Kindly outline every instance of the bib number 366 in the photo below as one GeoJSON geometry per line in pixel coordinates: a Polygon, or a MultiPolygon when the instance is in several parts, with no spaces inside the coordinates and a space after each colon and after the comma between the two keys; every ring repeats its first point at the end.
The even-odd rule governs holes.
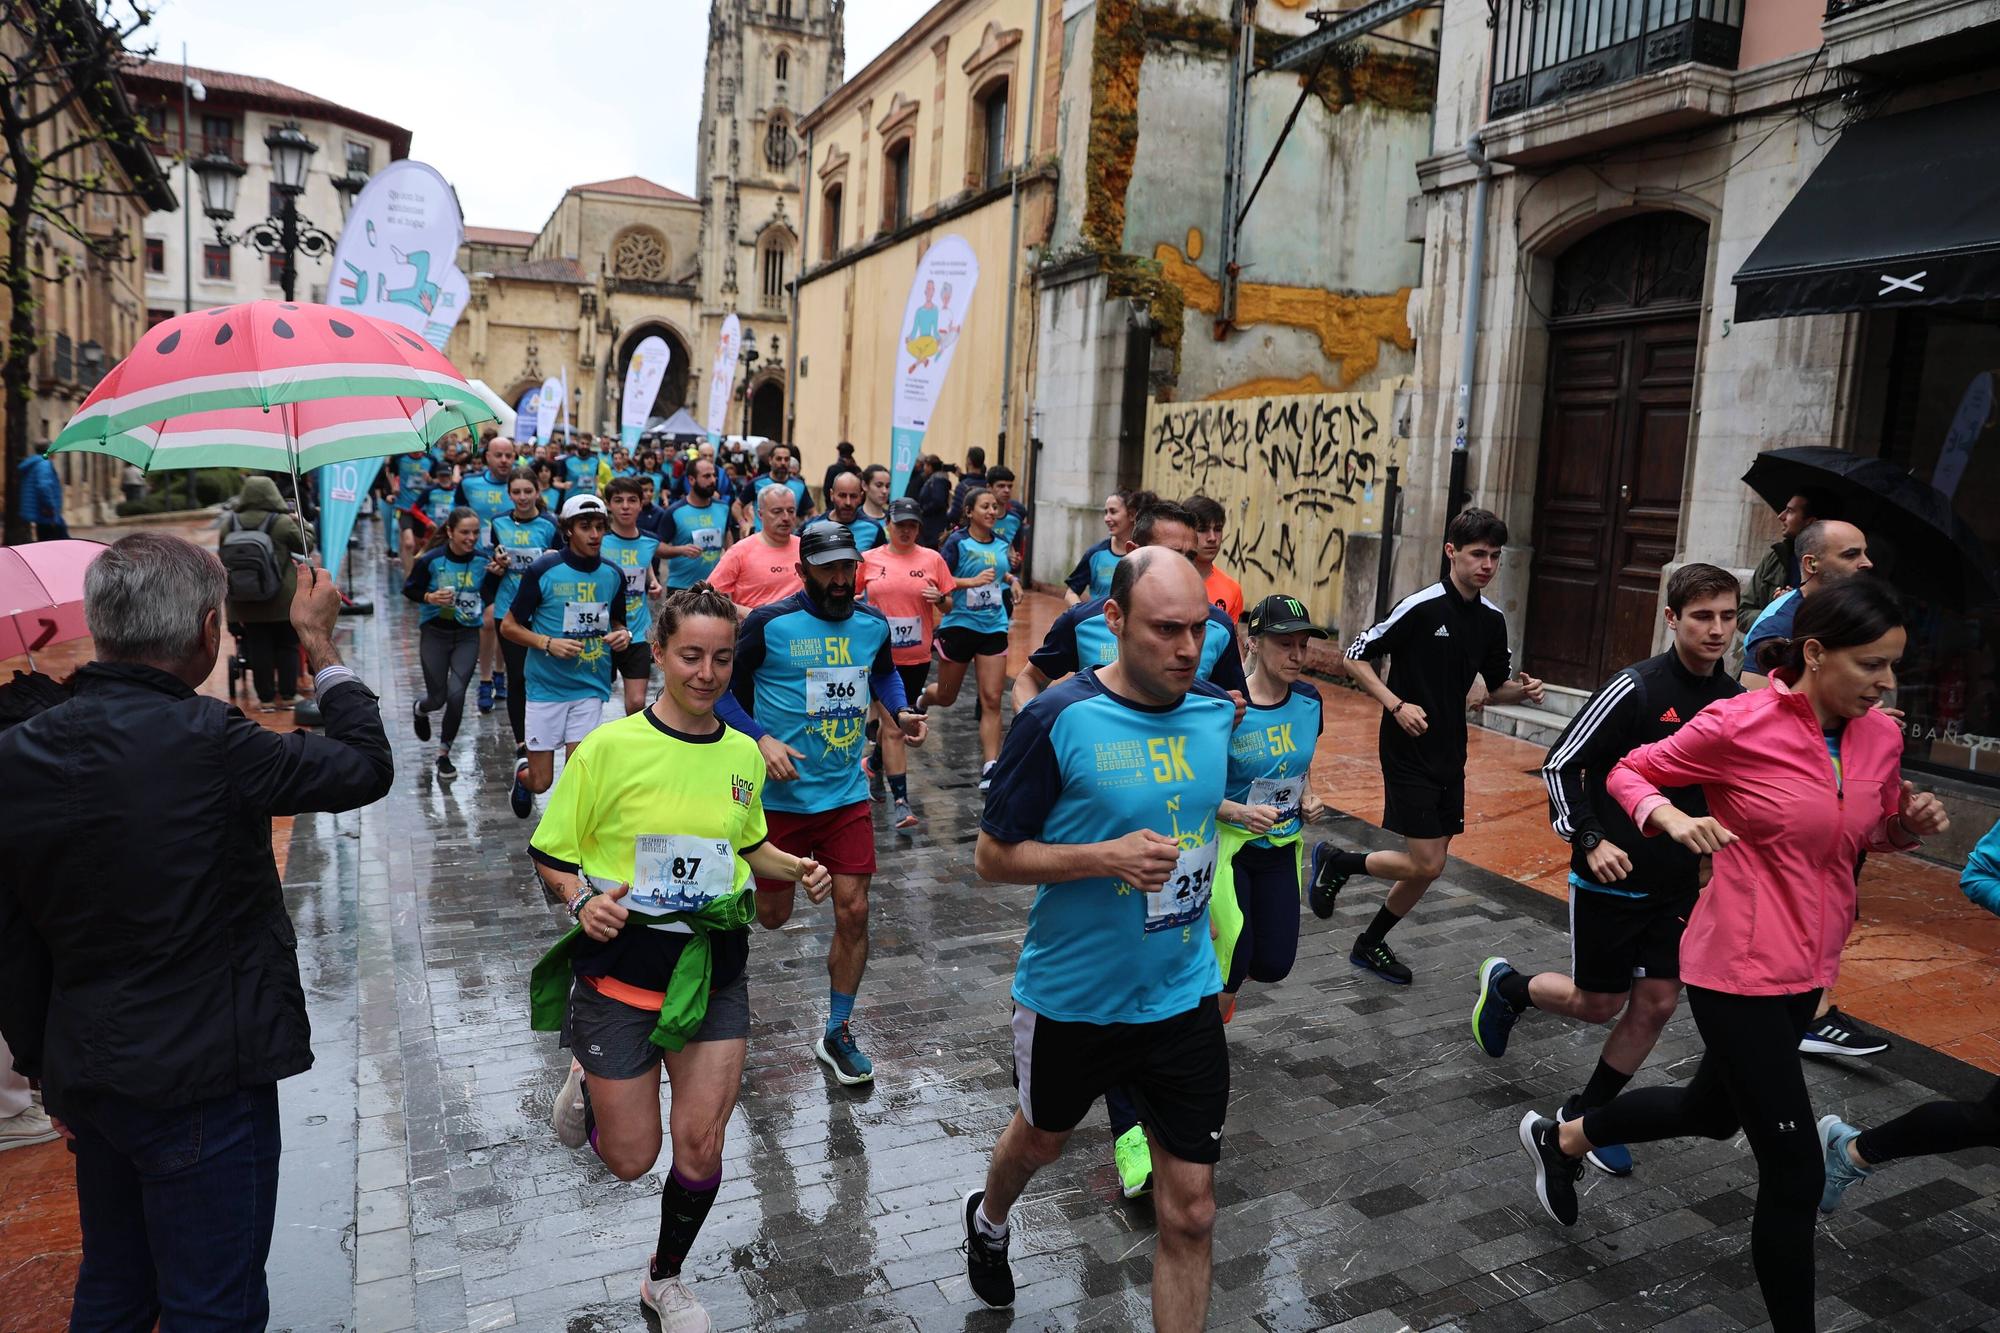
{"type": "Polygon", "coordinates": [[[1218,862],[1219,844],[1213,839],[1198,847],[1182,850],[1162,890],[1147,893],[1145,931],[1152,932],[1173,929],[1188,925],[1201,915],[1208,905],[1218,862]]]}

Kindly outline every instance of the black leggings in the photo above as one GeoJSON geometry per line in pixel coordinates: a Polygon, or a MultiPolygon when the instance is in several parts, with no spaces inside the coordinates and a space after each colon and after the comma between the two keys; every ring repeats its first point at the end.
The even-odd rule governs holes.
{"type": "Polygon", "coordinates": [[[1234,995],[1248,978],[1267,984],[1283,981],[1295,964],[1300,934],[1300,877],[1297,844],[1274,847],[1243,846],[1231,861],[1235,888],[1244,923],[1235,943],[1224,990],[1234,995]]]}
{"type": "Polygon", "coordinates": [[[1862,1157],[1873,1166],[1904,1158],[1947,1153],[1973,1147],[2000,1146],[2000,1080],[1994,1081],[1980,1102],[1935,1101],[1918,1107],[1889,1122],[1863,1132],[1856,1145],[1862,1157]]]}
{"type": "Polygon", "coordinates": [[[1820,992],[1781,996],[1740,996],[1688,985],[1686,994],[1707,1050],[1692,1078],[1684,1085],[1631,1090],[1584,1115],[1583,1134],[1594,1145],[1627,1144],[1693,1136],[1722,1140],[1743,1130],[1756,1157],[1759,1179],[1752,1231],[1752,1259],[1775,1333],[1810,1333],[1814,1326],[1814,1225],[1824,1179],[1823,1160],[1798,1051],[1798,1042],[1813,1018],[1820,992]]]}
{"type": "Polygon", "coordinates": [[[290,701],[295,697],[299,672],[299,646],[295,631],[289,621],[242,623],[237,635],[239,651],[247,660],[255,692],[260,702],[290,701]]]}
{"type": "Polygon", "coordinates": [[[507,686],[506,706],[508,718],[518,747],[525,742],[525,720],[526,694],[525,671],[528,650],[527,646],[513,642],[502,635],[500,645],[507,686]]]}
{"type": "Polygon", "coordinates": [[[426,714],[444,708],[441,738],[443,744],[449,746],[458,732],[464,708],[466,690],[477,668],[479,647],[479,627],[461,625],[439,618],[423,624],[420,634],[420,658],[426,693],[418,706],[426,714]]]}

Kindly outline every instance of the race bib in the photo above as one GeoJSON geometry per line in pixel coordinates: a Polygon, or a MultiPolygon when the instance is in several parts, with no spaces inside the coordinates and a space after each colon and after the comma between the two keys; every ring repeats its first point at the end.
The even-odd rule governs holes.
{"type": "Polygon", "coordinates": [[[1299,819],[1303,788],[1303,775],[1284,778],[1255,778],[1250,785],[1248,804],[1274,807],[1278,810],[1277,826],[1299,819]]]}
{"type": "Polygon", "coordinates": [[[464,624],[475,624],[480,621],[483,609],[483,601],[477,589],[459,589],[454,592],[453,610],[456,618],[464,624]]]}
{"type": "Polygon", "coordinates": [[[632,910],[657,913],[698,912],[732,891],[734,880],[734,857],[728,840],[700,838],[688,835],[642,835],[635,838],[634,874],[627,904],[632,910]]]}
{"type": "Polygon", "coordinates": [[[841,716],[859,716],[864,712],[868,697],[865,668],[857,667],[809,668],[806,673],[806,713],[814,717],[841,716]]]}
{"type": "Polygon", "coordinates": [[[969,610],[997,609],[1003,606],[1003,587],[998,581],[984,585],[962,589],[964,596],[964,609],[969,610]]]}
{"type": "Polygon", "coordinates": [[[888,617],[891,648],[916,648],[922,646],[924,618],[920,617],[888,617]]]}
{"type": "Polygon", "coordinates": [[[720,551],[723,544],[723,531],[718,526],[692,529],[690,544],[703,554],[720,551]]]}
{"type": "Polygon", "coordinates": [[[626,595],[633,598],[642,597],[645,592],[647,569],[643,566],[620,567],[626,595]]]}
{"type": "Polygon", "coordinates": [[[504,547],[510,568],[515,572],[524,571],[536,561],[544,552],[537,548],[525,546],[504,547]]]}
{"type": "Polygon", "coordinates": [[[584,637],[601,636],[609,631],[609,604],[604,602],[569,602],[564,605],[562,632],[565,637],[584,637]]]}
{"type": "Polygon", "coordinates": [[[1182,850],[1162,890],[1146,894],[1147,915],[1144,928],[1148,933],[1185,926],[1199,917],[1208,904],[1218,860],[1219,842],[1211,840],[1198,847],[1182,850]]]}

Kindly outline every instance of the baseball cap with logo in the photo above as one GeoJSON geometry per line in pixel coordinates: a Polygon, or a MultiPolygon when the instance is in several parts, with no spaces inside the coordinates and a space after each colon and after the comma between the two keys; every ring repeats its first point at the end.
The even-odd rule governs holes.
{"type": "Polygon", "coordinates": [[[595,494],[580,494],[568,498],[562,506],[559,517],[564,521],[569,521],[583,514],[595,514],[608,517],[608,511],[603,501],[595,494]]]}
{"type": "Polygon", "coordinates": [[[906,497],[892,501],[887,508],[887,518],[891,524],[907,521],[921,521],[922,511],[917,501],[906,497]]]}
{"type": "Polygon", "coordinates": [[[1250,636],[1304,632],[1314,638],[1325,639],[1329,637],[1327,631],[1312,622],[1306,607],[1297,599],[1284,595],[1271,595],[1259,602],[1245,614],[1244,625],[1250,636]]]}
{"type": "Polygon", "coordinates": [[[821,565],[843,561],[857,561],[861,558],[850,528],[836,522],[822,522],[810,526],[799,538],[799,556],[806,564],[821,565]]]}

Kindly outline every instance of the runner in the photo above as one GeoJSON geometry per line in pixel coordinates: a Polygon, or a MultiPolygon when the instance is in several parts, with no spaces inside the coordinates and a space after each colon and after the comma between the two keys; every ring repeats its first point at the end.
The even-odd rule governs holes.
{"type": "Polygon", "coordinates": [[[688,497],[669,506],[658,530],[663,542],[661,554],[668,560],[666,587],[675,591],[712,578],[723,553],[727,529],[727,508],[717,497],[717,473],[712,459],[698,457],[688,468],[688,497]]]}
{"type": "Polygon", "coordinates": [[[1530,1110],[1520,1121],[1519,1140],[1535,1167],[1537,1197],[1550,1216],[1567,1227],[1577,1220],[1576,1177],[1592,1147],[1691,1136],[1725,1140],[1744,1133],[1756,1158],[1759,1177],[1751,1254],[1774,1333],[1814,1328],[1814,1222],[1826,1177],[1797,1045],[1823,988],[1832,984],[1854,917],[1853,857],[1865,849],[1908,850],[1949,826],[1940,802],[1901,780],[1902,729],[1875,706],[1895,685],[1894,665],[1907,647],[1902,612],[1891,592],[1869,580],[1854,580],[1816,596],[1803,608],[1773,679],[1784,687],[1748,692],[1710,705],[1670,738],[1634,749],[1612,770],[1607,790],[1641,830],[1671,838],[1695,854],[1714,856],[1714,875],[1699,897],[1680,946],[1681,975],[1707,1052],[1687,1085],[1630,1090],[1575,1120],[1558,1122],[1530,1110]],[[1679,810],[1659,788],[1700,784],[1712,815],[1697,818],[1679,810]]]}
{"type": "Polygon", "coordinates": [[[891,473],[885,465],[872,464],[860,473],[864,491],[864,503],[854,525],[857,547],[864,553],[887,542],[888,510],[890,505],[891,473]],[[864,532],[864,528],[872,528],[873,532],[864,532]]]}
{"type": "Polygon", "coordinates": [[[657,537],[639,532],[636,521],[643,504],[643,487],[635,476],[614,477],[603,492],[610,514],[610,525],[602,546],[602,557],[618,568],[625,586],[625,624],[632,637],[632,645],[617,655],[616,668],[623,681],[625,712],[628,716],[645,709],[653,658],[647,640],[651,622],[649,598],[663,594],[655,570],[662,544],[657,537]]]}
{"type": "Polygon", "coordinates": [[[858,550],[864,553],[878,543],[883,535],[881,525],[863,515],[865,492],[860,475],[855,472],[845,472],[835,476],[828,492],[828,512],[809,521],[805,526],[828,522],[837,523],[849,529],[858,550]]]}
{"type": "Polygon", "coordinates": [[[1221,608],[1234,624],[1243,620],[1244,598],[1240,584],[1216,563],[1226,529],[1227,516],[1222,504],[1210,497],[1199,494],[1189,500],[1186,506],[1195,521],[1196,544],[1192,557],[1198,571],[1203,575],[1205,587],[1211,603],[1221,608]]]}
{"type": "Polygon", "coordinates": [[[597,494],[599,487],[599,460],[594,451],[593,440],[587,433],[574,437],[573,447],[563,461],[559,482],[567,498],[582,494],[597,494]]]}
{"type": "Polygon", "coordinates": [[[431,454],[429,450],[413,450],[394,459],[394,507],[397,517],[394,530],[397,535],[390,540],[390,555],[400,555],[402,572],[406,578],[427,530],[414,513],[418,498],[430,485],[431,454]]]}
{"type": "Polygon", "coordinates": [[[1003,465],[997,465],[988,470],[989,488],[1001,504],[1002,514],[995,526],[996,535],[1009,546],[1012,553],[1012,570],[1017,573],[1025,568],[1026,541],[1030,520],[1027,508],[1013,497],[1017,478],[1011,469],[1003,465]]]}
{"type": "Polygon", "coordinates": [[[925,708],[951,706],[956,700],[967,672],[976,665],[976,689],[979,703],[978,726],[982,763],[978,789],[988,791],[1001,740],[1001,695],[1005,682],[1011,616],[1007,592],[1020,586],[1011,572],[1011,547],[994,532],[1002,511],[998,498],[985,487],[976,487],[964,494],[961,511],[967,526],[948,535],[938,553],[953,579],[952,604],[937,627],[938,679],[922,695],[925,708]]]}
{"type": "Polygon", "coordinates": [[[466,690],[476,667],[480,630],[486,606],[481,587],[485,575],[503,564],[478,552],[482,524],[473,509],[455,507],[432,532],[404,584],[403,595],[420,606],[420,663],[426,689],[413,710],[414,732],[420,741],[429,742],[432,732],[430,714],[443,707],[444,715],[436,767],[440,776],[451,777],[458,773],[449,753],[462,719],[466,690]]]}
{"type": "MultiPolygon", "coordinates": [[[[741,628],[730,697],[717,706],[723,721],[757,739],[774,784],[764,792],[773,843],[824,863],[832,873],[836,933],[829,953],[830,1015],[813,1051],[843,1085],[872,1081],[872,1064],[853,1038],[850,1019],[868,954],[868,892],[876,864],[870,803],[860,763],[864,723],[872,700],[882,700],[912,745],[922,741],[926,728],[921,714],[911,710],[890,653],[890,630],[882,611],[854,601],[858,554],[844,528],[822,524],[798,539],[800,592],[754,611],[741,628]]],[[[794,896],[791,884],[759,880],[756,912],[765,929],[776,929],[791,917],[794,896]]],[[[766,517],[775,520],[782,510],[767,505],[766,517]]]]}
{"type": "MultiPolygon", "coordinates": [[[[903,499],[892,502],[886,512],[888,543],[865,552],[859,574],[860,588],[868,603],[884,614],[889,625],[892,657],[908,699],[922,700],[930,670],[934,629],[939,619],[939,609],[956,585],[940,553],[918,544],[922,516],[916,500],[903,499]]],[[[902,833],[913,829],[922,822],[912,811],[907,788],[907,751],[900,729],[878,700],[870,726],[878,733],[876,748],[867,761],[872,795],[880,774],[886,778],[886,790],[894,799],[892,827],[902,833]]]]}
{"type": "Polygon", "coordinates": [[[787,487],[767,488],[757,501],[766,523],[760,530],[737,541],[723,553],[710,579],[714,586],[732,597],[744,617],[758,607],[779,601],[800,591],[800,539],[794,533],[796,518],[795,502],[787,487]]]}
{"type": "MultiPolygon", "coordinates": [[[[455,498],[456,505],[470,508],[479,516],[483,539],[492,520],[514,508],[509,491],[517,448],[510,438],[495,434],[485,441],[485,470],[468,473],[460,482],[455,498]]],[[[499,646],[493,611],[489,605],[480,632],[480,681],[477,694],[478,711],[482,714],[491,713],[496,700],[505,700],[505,677],[494,674],[499,646]]]]}
{"type": "MultiPolygon", "coordinates": [[[[525,571],[547,551],[558,544],[557,522],[545,511],[535,474],[524,468],[516,468],[508,484],[512,511],[494,518],[489,525],[487,544],[497,558],[504,558],[508,565],[505,574],[489,575],[482,583],[482,592],[490,606],[490,618],[499,626],[510,610],[525,571]]],[[[516,742],[516,761],[526,757],[525,736],[526,695],[524,674],[528,647],[503,637],[501,647],[504,670],[496,683],[496,695],[505,699],[510,726],[516,742]],[[511,682],[512,690],[498,689],[500,682],[511,682]]]]}
{"type": "MultiPolygon", "coordinates": [[[[1557,1119],[1565,1121],[1612,1100],[1643,1064],[1679,1003],[1680,941],[1700,887],[1700,859],[1670,839],[1645,837],[1607,794],[1606,781],[1617,761],[1636,748],[1672,736],[1711,703],[1743,692],[1721,665],[1735,637],[1739,582],[1734,575],[1711,564],[1683,565],[1669,578],[1665,616],[1673,641],[1668,651],[1620,671],[1594,693],[1549,750],[1542,770],[1556,834],[1572,846],[1569,878],[1572,972],[1521,973],[1499,956],[1484,960],[1471,1022],[1476,1043],[1491,1058],[1503,1055],[1516,1018],[1529,1007],[1594,1024],[1615,1023],[1586,1086],[1563,1104],[1557,1119]]],[[[1632,1155],[1619,1144],[1593,1149],[1589,1163],[1610,1175],[1630,1175],[1632,1155]]],[[[1680,811],[1697,819],[1708,813],[1700,788],[1682,786],[1666,793],[1680,811]]]]}
{"type": "Polygon", "coordinates": [[[1086,550],[1066,580],[1068,605],[1106,598],[1115,566],[1136,544],[1133,539],[1138,512],[1158,498],[1148,491],[1115,491],[1104,502],[1103,521],[1110,535],[1086,550]]]}
{"type": "Polygon", "coordinates": [[[571,1148],[588,1142],[612,1174],[630,1183],[652,1170],[662,1145],[660,1066],[672,1088],[669,1132],[674,1153],[663,1185],[657,1242],[641,1284],[641,1300],[669,1333],[702,1333],[710,1318],[679,1276],[720,1187],[725,1130],[741,1087],[750,1015],[745,975],[753,907],[751,874],[801,883],[813,902],[825,901],[831,884],[824,868],[779,850],[767,840],[762,804],[763,764],[754,744],[716,719],[713,706],[727,690],[734,651],[735,610],[726,597],[699,584],[671,595],[661,606],[652,652],[666,680],[651,708],[597,729],[576,749],[530,844],[539,875],[577,924],[534,970],[534,1027],[557,1028],[576,1057],[551,1114],[556,1133],[571,1148]]]}
{"type": "Polygon", "coordinates": [[[1211,609],[1193,565],[1164,551],[1140,551],[1119,564],[1107,614],[1120,648],[1111,664],[1085,668],[1015,717],[987,799],[975,854],[976,871],[988,882],[1037,886],[1014,980],[1012,1032],[1018,1107],[995,1148],[983,1188],[968,1191],[963,1205],[968,1279],[989,1307],[1012,1304],[1015,1284],[1008,1260],[1009,1214],[1036,1171],[1058,1160],[1071,1132],[1108,1088],[1123,1082],[1141,1105],[1158,1150],[1158,1241],[1152,1283],[1154,1328],[1178,1333],[1203,1327],[1210,1298],[1215,1203],[1213,1180],[1229,1098],[1229,1058],[1215,996],[1222,982],[1209,938],[1209,893],[1218,854],[1215,815],[1224,796],[1234,707],[1230,698],[1199,679],[1211,609]]]}
{"type": "Polygon", "coordinates": [[[809,487],[794,474],[792,453],[788,445],[776,444],[770,449],[768,458],[769,470],[767,475],[759,476],[752,486],[753,531],[761,531],[764,520],[764,512],[760,503],[763,493],[775,485],[790,491],[795,501],[795,518],[801,522],[813,513],[814,505],[809,487]]]}
{"type": "Polygon", "coordinates": [[[602,719],[604,703],[611,695],[615,655],[628,649],[632,637],[625,627],[624,580],[616,568],[600,558],[609,516],[603,501],[593,494],[577,494],[566,500],[557,526],[564,547],[549,552],[527,568],[500,631],[506,639],[529,649],[524,670],[526,754],[517,765],[510,803],[518,818],[532,813],[534,794],[547,791],[555,780],[554,751],[561,746],[569,753],[602,719]]]}
{"type": "Polygon", "coordinates": [[[1450,521],[1445,540],[1448,577],[1402,600],[1387,619],[1360,635],[1346,652],[1349,675],[1385,710],[1377,738],[1386,800],[1382,828],[1401,834],[1420,873],[1397,881],[1371,923],[1354,942],[1349,962],[1397,985],[1409,985],[1413,975],[1386,944],[1387,933],[1409,913],[1444,869],[1451,839],[1463,830],[1468,698],[1475,679],[1484,679],[1487,703],[1542,702],[1543,683],[1524,674],[1512,680],[1505,621],[1499,608],[1483,597],[1507,540],[1507,525],[1487,510],[1465,509],[1450,521]],[[1372,665],[1385,653],[1396,654],[1393,691],[1372,665]]]}
{"type": "Polygon", "coordinates": [[[552,515],[560,512],[563,500],[563,489],[558,485],[559,469],[555,462],[547,458],[538,458],[533,466],[538,484],[541,488],[545,509],[552,515]]]}
{"type": "MultiPolygon", "coordinates": [[[[1824,1157],[1825,1180],[1819,1210],[1833,1212],[1847,1189],[1894,1160],[2000,1145],[2000,1079],[1995,1079],[1979,1102],[1941,1100],[1926,1103],[1874,1129],[1860,1130],[1833,1114],[1822,1117],[1817,1124],[1824,1157]]],[[[2000,823],[1994,825],[1970,854],[1959,884],[1969,900],[1988,911],[2000,915],[2000,823]]]]}

